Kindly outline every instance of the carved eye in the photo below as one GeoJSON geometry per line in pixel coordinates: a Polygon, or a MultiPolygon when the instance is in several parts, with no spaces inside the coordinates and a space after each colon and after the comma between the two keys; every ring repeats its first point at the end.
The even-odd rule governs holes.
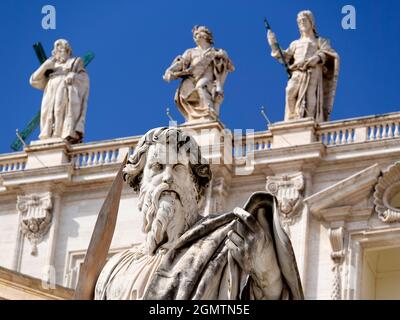
{"type": "Polygon", "coordinates": [[[163,165],[157,162],[158,163],[155,163],[151,165],[151,169],[156,172],[159,172],[163,170],[163,165]]]}
{"type": "Polygon", "coordinates": [[[177,170],[182,170],[184,167],[185,166],[181,163],[178,163],[174,165],[173,168],[173,169],[179,171],[177,170]]]}

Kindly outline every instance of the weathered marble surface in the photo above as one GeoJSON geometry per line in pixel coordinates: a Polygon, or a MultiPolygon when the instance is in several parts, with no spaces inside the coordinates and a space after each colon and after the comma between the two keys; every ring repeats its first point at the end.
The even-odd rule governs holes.
{"type": "MultiPolygon", "coordinates": [[[[374,210],[373,193],[380,173],[388,177],[387,170],[398,161],[400,154],[399,142],[400,112],[324,123],[312,129],[304,120],[282,124],[278,128],[256,133],[255,143],[259,145],[254,154],[254,169],[250,175],[236,175],[234,168],[242,165],[236,157],[233,165],[220,164],[212,165],[213,175],[213,190],[207,193],[207,202],[212,203],[210,212],[228,212],[243,205],[252,193],[265,190],[266,177],[302,172],[305,180],[304,199],[316,195],[315,204],[304,205],[295,223],[289,226],[292,245],[295,253],[306,299],[331,299],[333,291],[332,284],[338,274],[331,269],[336,265],[330,254],[338,250],[332,247],[330,231],[343,226],[344,250],[345,256],[339,268],[341,283],[340,299],[362,299],[363,257],[366,250],[376,250],[386,246],[400,247],[400,222],[387,223],[380,220],[378,213],[374,210]],[[297,141],[293,142],[297,129],[297,141]],[[270,147],[265,141],[271,141],[270,147]]],[[[140,137],[136,136],[72,145],[65,149],[65,157],[48,157],[54,152],[64,148],[55,144],[31,146],[18,153],[0,154],[0,265],[7,268],[42,279],[44,267],[54,265],[55,283],[74,289],[80,267],[89,244],[98,213],[115,175],[126,153],[136,147],[140,137]],[[35,257],[31,255],[31,244],[20,234],[20,213],[16,210],[17,197],[51,190],[55,201],[60,196],[59,222],[54,214],[49,232],[38,245],[38,253],[35,257]],[[47,168],[40,163],[28,168],[28,163],[36,161],[38,156],[47,168]],[[93,156],[99,152],[108,156],[94,161],[93,156]],[[55,226],[54,238],[50,236],[55,226]],[[55,251],[54,258],[49,253],[55,251]]],[[[141,233],[142,215],[137,208],[138,197],[127,184],[123,190],[118,219],[109,255],[117,254],[145,241],[145,234],[141,233]]],[[[197,123],[180,127],[184,129],[190,128],[198,133],[196,140],[200,145],[211,148],[212,141],[202,130],[211,127],[212,123],[197,123]]],[[[209,162],[223,155],[216,151],[207,155],[203,154],[209,162]]],[[[386,279],[395,285],[389,273],[385,273],[386,279]]]]}
{"type": "Polygon", "coordinates": [[[211,120],[216,119],[219,115],[220,106],[224,98],[224,92],[223,88],[228,72],[234,72],[234,67],[232,62],[224,50],[212,47],[213,43],[213,36],[210,30],[204,26],[195,26],[193,29],[193,38],[197,47],[186,50],[183,54],[176,57],[169,68],[165,72],[163,79],[168,82],[179,78],[183,79],[175,94],[175,102],[184,117],[188,122],[196,120],[211,120]]]}
{"type": "MultiPolygon", "coordinates": [[[[291,77],[287,83],[286,92],[285,115],[285,121],[309,117],[315,118],[318,122],[328,121],[332,108],[336,90],[336,86],[339,70],[339,56],[332,48],[328,40],[321,37],[317,33],[314,17],[311,11],[306,10],[298,13],[297,21],[301,37],[299,39],[292,42],[287,50],[282,50],[283,56],[291,71],[291,77]]],[[[272,50],[271,55],[282,63],[282,59],[279,51],[275,34],[269,30],[267,38],[272,50]]]]}
{"type": "Polygon", "coordinates": [[[254,194],[243,209],[237,207],[231,212],[202,218],[199,211],[211,176],[210,166],[201,157],[200,149],[194,139],[175,128],[160,128],[151,130],[142,138],[124,170],[124,178],[130,186],[139,192],[139,209],[143,217],[142,231],[146,234],[146,241],[140,246],[135,246],[115,256],[107,263],[98,279],[95,292],[95,299],[297,299],[302,299],[303,295],[294,255],[290,241],[280,225],[279,214],[272,196],[262,192],[254,194]]]}
{"type": "Polygon", "coordinates": [[[72,57],[72,49],[67,40],[60,39],[54,42],[54,49],[51,57],[44,62],[30,77],[30,84],[34,87],[44,91],[41,108],[41,112],[40,133],[39,138],[43,140],[51,138],[62,138],[72,143],[81,142],[83,138],[88,97],[89,93],[89,78],[83,64],[83,60],[79,57],[72,57]]]}

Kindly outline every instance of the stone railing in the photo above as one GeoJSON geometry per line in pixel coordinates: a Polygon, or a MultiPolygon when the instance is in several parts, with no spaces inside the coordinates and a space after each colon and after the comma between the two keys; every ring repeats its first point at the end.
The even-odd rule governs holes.
{"type": "Polygon", "coordinates": [[[349,144],[361,142],[376,141],[385,139],[398,138],[400,137],[400,113],[392,113],[383,115],[368,117],[356,118],[342,121],[334,121],[320,124],[316,132],[317,140],[329,146],[349,144]]]}
{"type": "MultiPolygon", "coordinates": [[[[104,141],[93,143],[86,143],[78,145],[72,145],[70,154],[73,165],[75,169],[93,167],[116,163],[120,163],[127,152],[131,155],[141,136],[136,136],[138,137],[116,139],[114,140],[104,141]]],[[[236,141],[233,146],[233,155],[236,157],[243,157],[250,151],[254,152],[272,149],[272,134],[268,131],[263,131],[261,132],[255,132],[253,138],[243,136],[242,141],[236,141]]]]}
{"type": "Polygon", "coordinates": [[[3,173],[15,171],[21,171],[25,169],[25,167],[27,160],[27,156],[25,152],[16,152],[18,153],[13,153],[1,155],[0,158],[0,173],[3,173]]]}
{"type": "Polygon", "coordinates": [[[243,136],[241,141],[235,140],[234,145],[233,155],[236,157],[241,157],[245,156],[250,152],[255,152],[259,151],[268,150],[272,148],[272,135],[270,131],[263,131],[259,132],[255,132],[253,136],[243,136]]]}
{"type": "MultiPolygon", "coordinates": [[[[342,145],[363,142],[374,141],[393,138],[400,138],[400,112],[376,116],[364,117],[323,123],[318,126],[316,132],[316,139],[328,146],[342,145]]],[[[76,169],[82,168],[99,166],[121,162],[126,153],[132,154],[140,136],[132,137],[71,146],[71,158],[76,169]]],[[[243,136],[242,141],[235,140],[233,146],[233,153],[234,157],[244,157],[250,152],[255,152],[269,150],[273,148],[273,134],[268,130],[266,131],[255,132],[253,137],[249,137],[243,136]]]]}
{"type": "MultiPolygon", "coordinates": [[[[373,116],[323,123],[317,126],[316,133],[316,140],[321,142],[327,146],[333,146],[350,144],[355,143],[400,138],[400,112],[377,116],[373,116]]],[[[73,145],[69,147],[69,156],[75,169],[88,168],[121,163],[126,153],[132,154],[141,136],[132,137],[73,145]]],[[[273,149],[273,135],[270,130],[257,132],[250,136],[244,136],[233,141],[232,155],[239,158],[245,157],[251,152],[261,152],[273,149]]],[[[27,162],[27,154],[24,152],[17,152],[8,154],[0,155],[0,174],[8,172],[24,170],[27,162]]]]}
{"type": "Polygon", "coordinates": [[[141,137],[130,137],[132,138],[113,139],[115,140],[104,141],[93,143],[88,143],[71,146],[71,153],[70,151],[71,160],[75,169],[99,166],[122,162],[127,152],[129,155],[133,154],[134,149],[141,137]]]}
{"type": "Polygon", "coordinates": [[[272,135],[270,131],[264,131],[260,132],[256,132],[254,136],[254,149],[252,150],[257,151],[268,150],[272,148],[272,135]]]}

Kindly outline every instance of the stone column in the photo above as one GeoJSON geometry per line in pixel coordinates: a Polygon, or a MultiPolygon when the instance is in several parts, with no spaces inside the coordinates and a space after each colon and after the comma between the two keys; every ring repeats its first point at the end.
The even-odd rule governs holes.
{"type": "Polygon", "coordinates": [[[225,208],[225,202],[228,192],[228,188],[226,178],[222,177],[213,177],[212,181],[211,181],[207,196],[207,201],[205,209],[203,214],[207,215],[211,213],[220,213],[224,212],[225,208]]]}
{"type": "Polygon", "coordinates": [[[19,272],[20,270],[21,257],[24,239],[24,237],[22,233],[20,222],[20,219],[18,225],[17,230],[17,234],[15,238],[15,243],[13,260],[12,265],[12,270],[19,272]]]}
{"type": "Polygon", "coordinates": [[[309,254],[309,250],[310,224],[310,214],[309,207],[303,200],[305,197],[309,196],[312,192],[313,179],[309,169],[303,172],[304,184],[304,190],[303,192],[304,198],[302,198],[302,206],[300,214],[299,212],[300,221],[297,232],[298,236],[296,258],[297,258],[300,275],[302,282],[304,294],[307,297],[308,288],[307,287],[308,282],[307,279],[308,266],[309,262],[308,258],[309,254]]]}
{"type": "Polygon", "coordinates": [[[57,242],[57,237],[58,233],[61,210],[61,197],[60,193],[53,193],[53,219],[51,227],[49,231],[48,244],[45,266],[44,267],[42,279],[48,287],[55,288],[56,281],[55,258],[55,253],[57,242]]]}

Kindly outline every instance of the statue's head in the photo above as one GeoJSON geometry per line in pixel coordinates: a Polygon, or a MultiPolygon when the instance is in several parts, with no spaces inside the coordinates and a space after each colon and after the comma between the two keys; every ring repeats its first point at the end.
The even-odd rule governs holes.
{"type": "Polygon", "coordinates": [[[315,20],[313,14],[310,10],[303,10],[298,13],[297,17],[297,21],[300,33],[303,34],[309,31],[312,31],[317,38],[318,36],[316,29],[315,20]]]}
{"type": "Polygon", "coordinates": [[[193,38],[196,44],[199,44],[199,42],[202,38],[204,40],[211,45],[215,42],[213,42],[213,37],[212,33],[207,27],[203,26],[196,26],[198,25],[194,26],[192,30],[193,34],[193,38]]]}
{"type": "Polygon", "coordinates": [[[72,49],[68,41],[64,39],[57,39],[54,44],[54,48],[52,52],[52,56],[59,62],[63,63],[67,61],[72,55],[72,49]]]}
{"type": "Polygon", "coordinates": [[[157,248],[166,243],[171,243],[178,238],[200,218],[199,211],[204,201],[205,195],[211,176],[210,166],[201,156],[200,149],[193,137],[186,135],[181,129],[164,127],[150,130],[140,140],[133,155],[129,159],[124,169],[124,179],[139,195],[138,209],[143,213],[143,230],[146,234],[146,247],[149,254],[153,254],[157,248]]]}

